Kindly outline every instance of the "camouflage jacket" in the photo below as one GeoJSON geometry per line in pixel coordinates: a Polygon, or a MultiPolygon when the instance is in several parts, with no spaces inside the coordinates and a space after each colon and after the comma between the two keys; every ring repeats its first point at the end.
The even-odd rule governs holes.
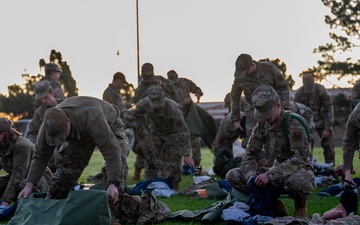
{"type": "Polygon", "coordinates": [[[177,83],[173,83],[175,88],[175,90],[179,99],[178,103],[184,106],[184,100],[190,98],[191,100],[190,93],[197,94],[202,97],[203,93],[200,87],[199,87],[192,81],[186,78],[178,78],[179,82],[177,83]]]}
{"type": "Polygon", "coordinates": [[[115,105],[122,111],[126,110],[126,107],[122,97],[119,91],[119,90],[116,89],[113,84],[109,84],[108,86],[103,93],[103,97],[102,97],[104,101],[108,102],[115,105]]]}
{"type": "Polygon", "coordinates": [[[2,197],[2,200],[9,203],[16,201],[18,193],[19,187],[20,182],[25,179],[31,162],[31,158],[33,154],[35,148],[34,144],[27,139],[23,137],[19,137],[15,142],[10,140],[8,146],[4,147],[0,146],[0,169],[2,168],[6,173],[10,175],[10,179],[6,189],[2,197]]]}
{"type": "Polygon", "coordinates": [[[354,86],[351,90],[350,93],[353,94],[353,95],[355,98],[359,96],[360,94],[360,81],[357,81],[354,86]]]}
{"type": "Polygon", "coordinates": [[[284,76],[281,72],[273,63],[267,62],[257,62],[257,70],[254,74],[244,76],[240,75],[235,70],[235,79],[234,79],[231,91],[231,113],[231,117],[232,121],[240,121],[240,110],[244,111],[240,107],[240,103],[241,95],[244,91],[245,100],[252,106],[251,98],[253,93],[256,89],[258,87],[265,84],[272,86],[278,93],[281,99],[282,104],[285,108],[290,109],[289,92],[289,87],[287,82],[284,76]]]}
{"type": "Polygon", "coordinates": [[[150,102],[151,100],[146,96],[143,100],[138,103],[136,107],[132,112],[136,117],[143,117],[146,113],[150,119],[149,127],[153,135],[160,136],[175,133],[178,135],[180,144],[179,149],[185,157],[186,156],[190,155],[190,133],[182,113],[181,106],[172,100],[165,98],[165,103],[164,108],[162,112],[155,111],[150,102]]]}
{"type": "Polygon", "coordinates": [[[257,123],[256,127],[252,131],[240,169],[244,172],[245,177],[247,180],[252,176],[256,176],[260,153],[265,145],[267,146],[266,159],[273,161],[273,165],[270,169],[268,175],[271,180],[281,179],[302,168],[312,169],[311,165],[309,144],[304,126],[296,119],[289,117],[284,117],[290,113],[282,110],[281,114],[274,124],[270,124],[262,120],[257,123]],[[287,129],[285,131],[288,137],[289,142],[288,144],[284,135],[284,121],[287,125],[287,129]]]}
{"type": "Polygon", "coordinates": [[[155,85],[161,85],[164,91],[165,97],[173,100],[178,103],[179,99],[175,91],[174,85],[167,79],[161,76],[155,76],[150,80],[142,80],[138,86],[135,90],[135,95],[133,99],[133,103],[135,103],[135,104],[147,96],[147,91],[150,86],[155,85]]]}
{"type": "Polygon", "coordinates": [[[45,77],[44,79],[48,80],[50,84],[54,91],[54,98],[59,99],[58,103],[59,102],[60,102],[64,100],[66,98],[62,89],[60,83],[50,77],[45,77]]]}
{"type": "Polygon", "coordinates": [[[315,129],[315,125],[313,119],[313,113],[311,109],[305,105],[304,104],[292,101],[291,103],[292,105],[296,104],[296,107],[291,107],[292,111],[297,114],[303,117],[306,121],[307,122],[310,129],[310,130],[315,129]]]}
{"type": "Polygon", "coordinates": [[[343,161],[344,167],[345,169],[349,169],[353,168],[353,160],[355,151],[357,151],[359,147],[358,148],[359,144],[360,120],[360,104],[358,104],[353,110],[350,114],[347,122],[345,132],[343,138],[343,161]]]}
{"type": "Polygon", "coordinates": [[[293,101],[301,103],[309,107],[313,112],[313,118],[316,128],[323,128],[326,130],[330,130],[333,124],[334,120],[334,113],[332,99],[330,95],[323,85],[315,83],[315,89],[314,93],[306,93],[303,86],[298,89],[295,94],[293,101]]]}
{"type": "MultiPolygon", "coordinates": [[[[64,110],[71,121],[71,130],[70,134],[67,138],[67,141],[74,141],[81,144],[85,144],[89,145],[91,142],[98,147],[106,162],[106,168],[108,181],[120,182],[122,163],[119,155],[121,151],[119,143],[115,136],[119,136],[126,139],[123,122],[120,118],[120,112],[118,108],[113,105],[99,99],[91,97],[79,96],[74,96],[66,99],[55,107],[64,110]]],[[[38,137],[35,151],[28,177],[28,181],[36,184],[39,180],[49,160],[53,154],[55,146],[49,146],[46,141],[46,135],[43,126],[41,126],[38,137]]],[[[89,149],[89,151],[93,151],[93,149],[89,149]]]]}

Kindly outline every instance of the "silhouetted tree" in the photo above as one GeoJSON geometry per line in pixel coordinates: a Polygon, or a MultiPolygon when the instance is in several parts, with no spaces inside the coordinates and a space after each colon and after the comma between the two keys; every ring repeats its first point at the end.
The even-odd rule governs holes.
{"type": "Polygon", "coordinates": [[[356,77],[360,72],[359,48],[360,46],[360,2],[357,0],[344,0],[340,1],[330,0],[322,0],[323,4],[331,9],[331,15],[325,15],[325,23],[329,25],[331,29],[335,30],[335,32],[330,32],[329,35],[333,42],[317,47],[313,52],[316,53],[320,53],[323,59],[318,61],[318,66],[310,69],[317,73],[316,77],[320,81],[330,75],[337,76],[338,80],[346,76],[352,78],[350,82],[354,83],[357,78],[356,77]],[[355,59],[350,56],[357,52],[359,53],[355,59]]]}

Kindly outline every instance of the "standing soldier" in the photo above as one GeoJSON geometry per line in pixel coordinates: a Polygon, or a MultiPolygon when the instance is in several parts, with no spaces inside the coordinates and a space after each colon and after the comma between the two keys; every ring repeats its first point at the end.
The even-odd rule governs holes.
{"type": "Polygon", "coordinates": [[[60,82],[60,77],[62,70],[60,69],[59,68],[57,64],[53,63],[49,63],[45,65],[45,77],[44,79],[48,80],[50,84],[54,91],[54,97],[59,100],[57,101],[59,102],[63,101],[66,98],[61,87],[60,82]]]}
{"type": "Polygon", "coordinates": [[[113,76],[113,78],[112,83],[110,83],[103,93],[103,100],[115,105],[119,108],[122,112],[130,108],[130,104],[125,104],[125,103],[120,93],[120,89],[126,85],[128,85],[128,82],[127,82],[124,74],[120,72],[116,72],[113,76]]]}
{"type": "MultiPolygon", "coordinates": [[[[173,70],[169,70],[167,74],[168,79],[173,83],[176,92],[179,100],[178,102],[182,107],[183,113],[185,120],[187,116],[192,116],[188,113],[193,102],[189,93],[193,93],[196,97],[199,103],[200,98],[203,94],[201,88],[197,86],[194,82],[186,78],[179,78],[177,73],[173,70]]],[[[194,161],[195,166],[200,166],[201,158],[201,148],[200,137],[192,133],[190,139],[192,154],[192,158],[194,161]]],[[[186,123],[190,131],[192,124],[186,123]]]]}
{"type": "Polygon", "coordinates": [[[289,92],[289,86],[284,76],[278,68],[271,62],[255,62],[249,54],[241,54],[237,59],[235,64],[236,68],[234,76],[235,76],[231,91],[231,118],[236,128],[241,130],[246,129],[246,137],[242,143],[244,148],[246,147],[247,141],[250,134],[257,121],[254,117],[254,108],[251,99],[251,97],[256,88],[262,85],[270,85],[276,90],[280,98],[282,105],[285,109],[290,109],[289,92]],[[240,122],[241,121],[240,114],[241,109],[240,104],[242,91],[244,92],[245,98],[249,105],[244,111],[246,118],[246,128],[241,127],[240,122]]]}
{"type": "Polygon", "coordinates": [[[182,158],[184,158],[184,164],[188,164],[190,167],[194,167],[194,163],[190,155],[190,134],[183,116],[180,107],[176,102],[164,97],[164,92],[160,85],[153,85],[147,90],[148,96],[137,104],[135,109],[129,110],[135,117],[143,118],[146,113],[149,119],[149,126],[154,144],[154,149],[153,154],[157,160],[151,161],[146,159],[145,168],[145,173],[147,178],[152,179],[159,177],[172,179],[173,189],[178,192],[182,174],[181,165],[182,158]]]}
{"type": "MultiPolygon", "coordinates": [[[[306,130],[307,125],[302,117],[294,114],[290,111],[284,111],[280,102],[280,97],[274,89],[268,85],[262,85],[255,90],[252,96],[252,103],[255,108],[254,115],[258,121],[252,132],[240,167],[231,170],[226,174],[226,179],[231,186],[244,194],[250,195],[253,187],[262,188],[271,188],[278,191],[277,199],[281,193],[287,193],[289,197],[294,199],[295,204],[294,217],[299,218],[308,218],[306,199],[312,194],[315,187],[315,178],[311,164],[310,157],[309,143],[308,141],[309,135],[306,130]],[[265,144],[268,148],[266,159],[274,159],[271,167],[263,166],[259,164],[260,153],[265,144]]],[[[284,208],[283,204],[278,204],[278,202],[268,202],[264,203],[264,210],[270,210],[275,209],[277,205],[279,209],[284,208]]],[[[286,212],[280,210],[276,212],[286,212]]],[[[283,215],[274,215],[277,216],[285,216],[283,215]]]]}
{"type": "Polygon", "coordinates": [[[303,76],[303,85],[297,91],[294,96],[294,101],[301,103],[309,107],[313,112],[313,117],[315,125],[317,132],[320,137],[321,141],[321,145],[324,151],[324,155],[325,163],[335,163],[334,138],[333,127],[332,127],[334,120],[334,113],[332,99],[330,95],[323,85],[314,82],[314,78],[312,73],[304,73],[303,76]]]}

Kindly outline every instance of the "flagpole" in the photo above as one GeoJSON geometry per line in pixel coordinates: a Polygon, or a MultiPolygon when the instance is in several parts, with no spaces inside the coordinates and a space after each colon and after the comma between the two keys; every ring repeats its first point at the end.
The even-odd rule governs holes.
{"type": "Polygon", "coordinates": [[[139,84],[141,80],[140,71],[140,62],[139,55],[140,57],[139,42],[139,19],[138,4],[138,0],[136,0],[136,19],[137,35],[137,78],[138,84],[139,84]]]}

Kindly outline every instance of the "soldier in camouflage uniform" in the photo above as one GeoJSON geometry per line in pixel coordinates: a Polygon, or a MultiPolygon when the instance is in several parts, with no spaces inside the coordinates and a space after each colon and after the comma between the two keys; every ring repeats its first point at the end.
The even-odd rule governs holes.
{"type": "MultiPolygon", "coordinates": [[[[12,203],[16,201],[21,188],[22,182],[25,179],[28,172],[35,147],[29,140],[21,136],[19,132],[12,127],[12,122],[5,118],[0,118],[0,170],[6,171],[6,175],[0,177],[0,190],[1,206],[0,210],[4,209],[12,203]]],[[[51,171],[47,168],[41,177],[36,188],[37,191],[46,192],[48,191],[49,186],[52,175],[51,171]]]]}
{"type": "Polygon", "coordinates": [[[194,168],[194,163],[190,155],[190,134],[181,110],[181,106],[169,99],[164,97],[164,92],[160,85],[153,85],[147,90],[148,96],[138,103],[135,109],[130,110],[136,118],[143,118],[146,113],[150,121],[149,125],[154,145],[154,154],[158,161],[146,161],[145,168],[145,174],[151,174],[151,179],[158,177],[166,178],[171,177],[174,191],[178,191],[179,183],[181,180],[182,172],[181,168],[182,158],[184,158],[184,163],[194,168]],[[158,163],[160,160],[161,164],[158,163]]]}
{"type": "MultiPolygon", "coordinates": [[[[58,104],[57,99],[54,98],[54,92],[50,84],[47,80],[42,80],[36,84],[34,88],[35,100],[37,101],[41,101],[42,104],[37,108],[35,112],[29,127],[29,130],[27,138],[33,143],[35,144],[36,142],[37,137],[47,109],[51,108],[57,105],[58,104]]],[[[54,154],[54,155],[50,160],[48,164],[48,166],[52,172],[55,172],[56,168],[55,163],[55,155],[57,151],[55,149],[54,154]]]]}
{"type": "Polygon", "coordinates": [[[72,188],[74,184],[81,175],[83,171],[88,164],[95,147],[98,147],[104,157],[106,164],[106,181],[105,186],[115,204],[124,191],[126,182],[123,173],[123,165],[125,157],[121,156],[122,151],[121,148],[128,148],[127,138],[124,131],[124,125],[120,118],[120,112],[117,107],[99,99],[82,96],[68,98],[61,103],[47,111],[37,139],[36,148],[28,175],[25,188],[20,192],[19,196],[27,198],[31,192],[34,185],[38,183],[39,179],[45,168],[56,146],[60,146],[56,161],[57,169],[53,176],[51,183],[50,189],[47,194],[47,198],[54,199],[65,199],[72,188]]]}
{"type": "Polygon", "coordinates": [[[278,68],[272,62],[259,62],[253,61],[251,56],[247,54],[241,54],[237,59],[235,64],[236,68],[234,76],[235,76],[231,91],[231,117],[236,128],[242,129],[246,129],[247,136],[242,143],[244,148],[246,147],[247,141],[250,134],[257,121],[254,117],[254,108],[251,101],[251,97],[256,88],[264,84],[272,86],[277,92],[279,94],[282,105],[285,109],[290,109],[289,92],[289,86],[284,76],[278,68]],[[239,123],[240,121],[240,113],[241,109],[240,104],[241,95],[243,92],[246,100],[249,105],[244,111],[246,116],[246,127],[242,128],[239,123]]]}
{"type": "MultiPolygon", "coordinates": [[[[159,85],[163,88],[165,96],[166,97],[175,101],[179,101],[173,84],[168,80],[162,76],[154,74],[154,66],[150,63],[143,63],[141,70],[141,74],[142,80],[139,84],[135,91],[135,95],[133,99],[133,103],[137,104],[136,103],[147,96],[147,92],[149,88],[154,85],[159,85]]],[[[141,151],[141,148],[137,145],[144,146],[144,144],[139,142],[145,141],[139,137],[146,135],[146,133],[149,133],[147,125],[147,123],[143,124],[138,123],[138,127],[134,127],[134,137],[135,141],[134,145],[134,149],[138,149],[135,151],[141,151]]],[[[136,181],[140,179],[141,170],[145,165],[145,159],[140,155],[142,154],[137,154],[136,160],[134,164],[135,167],[135,171],[134,175],[133,180],[136,181]]],[[[146,119],[141,121],[147,121],[146,119]]]]}
{"type": "MultiPolygon", "coordinates": [[[[177,73],[173,70],[169,70],[167,74],[168,79],[174,84],[175,90],[179,99],[178,103],[183,107],[182,109],[184,117],[188,116],[189,107],[193,102],[189,93],[193,93],[196,97],[198,103],[202,95],[203,97],[203,93],[200,87],[199,87],[192,81],[186,78],[179,78],[177,73]]],[[[195,166],[200,166],[201,160],[201,148],[200,137],[196,135],[191,134],[190,140],[192,153],[192,159],[194,160],[195,166]]],[[[188,123],[188,127],[190,126],[188,123]]]]}
{"type": "Polygon", "coordinates": [[[312,73],[307,73],[303,75],[303,85],[296,92],[293,101],[301,103],[309,107],[313,112],[313,118],[317,132],[320,137],[321,141],[321,145],[324,151],[324,155],[325,163],[335,163],[334,138],[334,134],[332,125],[334,121],[334,113],[332,99],[330,95],[323,85],[314,82],[314,78],[312,73]]]}
{"type": "Polygon", "coordinates": [[[350,91],[350,92],[347,96],[347,98],[350,102],[351,109],[352,111],[355,107],[360,101],[359,97],[360,93],[360,81],[357,81],[354,86],[350,91]]]}
{"type": "Polygon", "coordinates": [[[242,163],[240,167],[229,171],[226,176],[226,179],[231,186],[237,190],[245,194],[251,194],[248,185],[249,178],[255,179],[254,182],[258,187],[264,187],[268,184],[271,184],[294,199],[295,205],[294,217],[308,218],[306,200],[312,193],[315,187],[315,178],[311,164],[307,129],[307,125],[302,117],[294,114],[290,111],[284,111],[280,102],[280,97],[274,89],[268,85],[262,85],[254,91],[251,101],[255,109],[254,116],[258,121],[251,134],[242,163]],[[268,145],[267,159],[274,159],[272,167],[262,167],[259,163],[259,155],[262,150],[264,145],[268,145]]]}
{"type": "Polygon", "coordinates": [[[119,108],[122,112],[130,108],[130,104],[126,105],[120,93],[120,89],[125,85],[128,85],[128,82],[127,82],[124,74],[120,72],[116,72],[113,76],[113,78],[112,83],[110,83],[103,93],[103,100],[115,105],[119,108]]]}

